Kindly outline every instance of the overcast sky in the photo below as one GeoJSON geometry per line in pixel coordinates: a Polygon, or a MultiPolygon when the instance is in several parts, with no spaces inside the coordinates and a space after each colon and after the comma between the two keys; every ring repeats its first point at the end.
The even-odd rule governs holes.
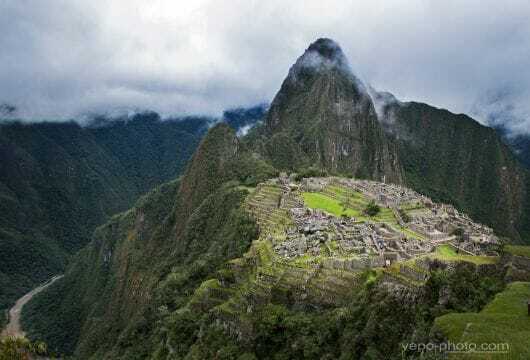
{"type": "Polygon", "coordinates": [[[292,64],[317,37],[331,37],[341,45],[356,75],[379,90],[391,91],[400,99],[421,101],[456,112],[473,113],[483,122],[488,117],[510,118],[511,127],[519,131],[530,131],[530,3],[526,1],[450,1],[407,0],[357,1],[249,1],[75,0],[0,0],[0,101],[16,105],[25,118],[71,118],[90,112],[109,111],[115,109],[151,109],[164,114],[219,114],[223,109],[271,101],[292,64]]]}

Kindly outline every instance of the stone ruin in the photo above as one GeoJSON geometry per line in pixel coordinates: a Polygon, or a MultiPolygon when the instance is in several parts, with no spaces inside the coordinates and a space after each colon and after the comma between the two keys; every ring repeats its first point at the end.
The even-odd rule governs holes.
{"type": "MultiPolygon", "coordinates": [[[[431,199],[403,186],[372,181],[340,178],[305,178],[299,183],[295,181],[295,177],[283,174],[273,182],[280,186],[282,193],[278,207],[287,208],[294,225],[286,229],[283,241],[277,241],[273,246],[275,252],[283,258],[292,259],[306,255],[324,257],[323,266],[338,269],[353,270],[388,265],[397,261],[409,259],[434,251],[436,247],[442,244],[450,244],[468,254],[477,255],[485,254],[491,245],[498,243],[498,239],[494,234],[492,229],[474,222],[451,205],[434,203],[431,199]],[[392,210],[398,224],[413,231],[421,237],[410,236],[384,222],[359,221],[354,218],[343,217],[339,218],[321,211],[305,207],[299,195],[299,191],[314,192],[325,192],[329,185],[340,186],[348,191],[361,193],[381,206],[392,210]],[[406,221],[402,218],[402,205],[410,209],[406,221]],[[462,235],[454,235],[457,228],[462,235]]],[[[413,275],[419,279],[424,275],[420,274],[413,275]]]]}

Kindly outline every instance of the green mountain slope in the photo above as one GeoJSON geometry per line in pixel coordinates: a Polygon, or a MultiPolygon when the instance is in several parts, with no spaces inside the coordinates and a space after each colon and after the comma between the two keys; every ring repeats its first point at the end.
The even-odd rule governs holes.
{"type": "Polygon", "coordinates": [[[428,339],[434,316],[447,311],[479,310],[502,286],[503,271],[494,264],[486,266],[457,261],[447,272],[435,262],[432,279],[419,287],[413,281],[404,287],[391,272],[369,271],[344,271],[316,265],[311,259],[288,262],[277,257],[268,243],[284,232],[289,222],[286,207],[290,200],[280,201],[279,186],[259,185],[255,188],[247,186],[250,173],[259,182],[274,175],[274,171],[246,149],[226,125],[218,125],[211,130],[202,142],[181,180],[162,186],[141,200],[130,210],[117,216],[96,231],[90,245],[82,251],[59,283],[35,298],[23,312],[23,321],[31,337],[43,339],[55,350],[72,353],[79,359],[190,358],[292,358],[335,358],[352,355],[376,358],[400,358],[400,342],[409,339],[428,339]],[[451,295],[444,306],[438,305],[447,290],[451,295]],[[381,340],[380,333],[392,334],[381,340]]]}
{"type": "Polygon", "coordinates": [[[527,171],[519,164],[510,150],[503,142],[494,129],[483,126],[465,115],[458,115],[420,103],[399,103],[395,100],[383,108],[383,123],[388,132],[394,136],[399,146],[399,157],[405,171],[405,181],[407,185],[437,200],[452,203],[476,219],[493,227],[502,234],[511,237],[513,241],[521,241],[521,234],[525,240],[529,230],[526,216],[528,212],[527,191],[526,184],[528,177],[527,171]]]}
{"type": "Polygon", "coordinates": [[[74,350],[78,356],[100,358],[105,354],[112,358],[119,355],[129,359],[132,353],[141,354],[148,350],[144,343],[129,349],[129,339],[136,339],[139,331],[149,337],[155,329],[155,319],[160,301],[178,302],[178,292],[184,297],[226,260],[240,256],[256,236],[256,227],[250,216],[238,208],[248,190],[238,185],[238,181],[247,181],[250,173],[260,179],[274,175],[273,169],[239,150],[239,143],[233,130],[222,123],[213,128],[202,142],[181,181],[165,185],[146,196],[132,209],[116,216],[108,223],[97,230],[90,245],[79,254],[64,278],[58,285],[29,305],[24,315],[31,336],[42,337],[54,348],[69,352],[74,350]],[[160,280],[165,278],[162,290],[157,290],[160,280]]]}
{"type": "Polygon", "coordinates": [[[310,46],[291,68],[279,91],[271,104],[258,146],[276,167],[283,169],[296,169],[305,166],[315,166],[324,168],[333,173],[349,174],[355,176],[401,183],[402,174],[395,146],[385,134],[381,125],[378,121],[373,103],[364,85],[353,74],[341,49],[336,43],[328,39],[319,39],[310,46]]]}
{"type": "Polygon", "coordinates": [[[186,122],[165,122],[141,115],[127,122],[114,122],[102,127],[81,127],[75,123],[5,124],[0,126],[0,213],[0,249],[3,259],[0,263],[0,310],[4,308],[35,285],[64,270],[66,259],[87,243],[94,229],[107,220],[109,216],[126,209],[143,193],[155,186],[178,176],[196,147],[206,128],[205,121],[201,130],[199,119],[190,132],[186,122]]]}
{"type": "MultiPolygon", "coordinates": [[[[490,353],[484,355],[491,359],[515,359],[528,358],[530,354],[528,347],[528,340],[530,333],[530,324],[528,317],[527,301],[530,295],[530,282],[513,282],[504,291],[500,293],[479,313],[453,313],[437,318],[435,322],[436,326],[447,335],[450,341],[457,343],[487,344],[491,344],[490,353]]],[[[470,359],[477,358],[472,354],[467,356],[456,353],[453,358],[470,359]]]]}

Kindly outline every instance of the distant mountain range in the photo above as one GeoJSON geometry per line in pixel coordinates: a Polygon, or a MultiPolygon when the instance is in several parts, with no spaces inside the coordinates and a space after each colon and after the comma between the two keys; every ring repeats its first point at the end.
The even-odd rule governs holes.
{"type": "MultiPolygon", "coordinates": [[[[55,274],[63,272],[68,259],[88,242],[94,229],[109,219],[111,215],[127,209],[143,194],[161,184],[179,176],[205,133],[216,123],[223,120],[210,117],[187,117],[161,120],[157,113],[145,112],[126,117],[93,116],[85,127],[73,122],[22,123],[11,120],[0,124],[0,200],[0,253],[4,254],[0,266],[0,309],[4,309],[26,291],[55,274]]],[[[266,111],[264,105],[246,109],[227,110],[224,115],[225,120],[238,131],[260,120],[266,111]]],[[[14,112],[14,107],[3,106],[3,110],[14,112]]]]}

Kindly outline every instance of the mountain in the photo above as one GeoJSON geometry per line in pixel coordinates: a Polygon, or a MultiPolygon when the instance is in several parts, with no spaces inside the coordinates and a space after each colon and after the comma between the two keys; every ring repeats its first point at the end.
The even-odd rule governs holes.
{"type": "Polygon", "coordinates": [[[8,119],[12,118],[16,115],[17,109],[16,107],[7,103],[3,103],[5,104],[0,104],[0,119],[8,119]]]}
{"type": "Polygon", "coordinates": [[[53,275],[62,272],[69,256],[75,253],[86,244],[95,228],[105,222],[111,215],[126,209],[142,194],[155,186],[178,176],[207,128],[194,132],[183,130],[182,124],[175,122],[163,122],[148,115],[138,115],[129,122],[115,122],[106,127],[90,128],[82,127],[75,123],[5,124],[0,127],[0,205],[3,216],[0,220],[0,248],[6,259],[0,263],[0,309],[5,307],[29,289],[53,275]]]}
{"type": "MultiPolygon", "coordinates": [[[[12,302],[37,284],[47,279],[52,275],[63,272],[69,258],[88,242],[94,229],[108,220],[110,216],[131,207],[139,197],[158,185],[178,177],[182,172],[202,137],[217,119],[199,116],[161,120],[158,114],[151,112],[143,112],[127,117],[110,118],[105,116],[95,116],[84,127],[72,122],[50,122],[26,124],[11,121],[0,124],[0,209],[3,215],[0,220],[0,252],[6,256],[0,264],[0,310],[7,308],[12,302]]],[[[240,126],[249,126],[259,119],[260,106],[247,110],[242,108],[226,114],[237,113],[238,119],[233,125],[237,131],[240,126]]]]}
{"type": "MultiPolygon", "coordinates": [[[[492,256],[463,256],[450,267],[442,262],[448,256],[441,253],[433,254],[432,262],[407,261],[405,267],[394,266],[378,272],[365,267],[360,257],[358,267],[345,267],[348,260],[332,254],[341,251],[338,242],[320,246],[323,252],[315,256],[313,247],[304,256],[285,257],[278,246],[294,236],[323,236],[318,231],[313,235],[290,231],[294,209],[300,205],[291,190],[298,187],[282,183],[282,178],[264,181],[277,174],[244,146],[228,126],[220,124],[212,128],[201,143],[182,178],[159,187],[144,197],[132,208],[97,229],[90,244],[78,254],[63,278],[28,304],[23,313],[23,322],[31,337],[43,339],[56,351],[69,353],[79,359],[250,358],[338,358],[342,355],[381,359],[400,358],[402,341],[428,340],[435,315],[449,311],[476,311],[486,304],[502,287],[506,269],[496,265],[492,256]],[[256,183],[242,185],[253,174],[256,183]],[[433,280],[424,280],[432,272],[433,280]]],[[[318,178],[316,184],[328,181],[330,185],[317,193],[341,204],[347,204],[348,190],[342,185],[347,178],[318,178]]],[[[379,219],[390,224],[391,210],[387,208],[379,219]]],[[[346,219],[338,220],[341,229],[346,219]]],[[[363,197],[355,197],[355,202],[363,201],[363,197]]],[[[423,210],[416,205],[410,211],[423,210]]]]}
{"type": "Polygon", "coordinates": [[[154,335],[157,304],[161,306],[166,302],[178,304],[180,295],[184,301],[185,295],[226,261],[242,255],[257,233],[256,225],[247,213],[239,208],[248,191],[244,187],[238,186],[238,181],[245,181],[250,173],[259,181],[274,175],[273,169],[242,152],[235,131],[221,123],[212,128],[201,142],[182,179],[161,186],[144,197],[130,210],[114,217],[110,222],[96,230],[92,241],[73,261],[63,281],[28,308],[26,316],[31,318],[33,336],[46,338],[51,347],[74,353],[81,358],[125,357],[145,355],[151,349],[143,344],[130,348],[120,339],[134,339],[140,330],[146,338],[154,335]]]}
{"type": "Polygon", "coordinates": [[[500,135],[504,141],[511,149],[516,157],[523,166],[528,169],[530,168],[530,135],[526,134],[514,134],[508,130],[505,126],[501,125],[497,125],[494,127],[500,135]]]}
{"type": "Polygon", "coordinates": [[[514,154],[523,165],[528,169],[530,166],[530,135],[527,130],[526,121],[529,117],[528,112],[524,105],[525,99],[520,90],[509,86],[499,86],[499,88],[490,89],[479,96],[471,108],[471,113],[478,118],[482,119],[484,123],[493,128],[496,129],[505,142],[512,150],[514,154]]]}
{"type": "Polygon", "coordinates": [[[528,169],[530,169],[530,135],[526,134],[521,134],[517,135],[511,135],[503,137],[508,146],[510,147],[519,161],[528,169]]]}
{"type": "Polygon", "coordinates": [[[528,211],[527,187],[528,175],[526,170],[520,166],[512,152],[494,129],[482,125],[465,115],[459,115],[425,104],[413,102],[403,103],[388,94],[374,96],[380,110],[380,117],[386,132],[394,137],[399,146],[399,158],[403,165],[407,185],[437,200],[454,204],[477,220],[490,225],[502,234],[511,237],[513,241],[527,240],[529,227],[526,218],[528,211]]]}
{"type": "Polygon", "coordinates": [[[526,240],[530,229],[527,217],[529,203],[526,190],[527,172],[518,164],[514,155],[492,128],[486,127],[464,115],[459,115],[421,103],[401,103],[389,93],[380,93],[363,84],[352,72],[340,47],[331,39],[319,39],[312,43],[292,67],[272,103],[263,126],[259,127],[248,139],[259,153],[279,169],[297,170],[302,172],[309,167],[323,168],[330,173],[405,184],[437,200],[452,203],[478,220],[491,225],[499,232],[518,241],[526,240]]]}
{"type": "Polygon", "coordinates": [[[338,44],[329,39],[319,39],[310,45],[304,53],[291,68],[279,91],[272,102],[264,124],[262,151],[276,167],[283,169],[293,169],[305,166],[314,166],[324,168],[330,172],[390,181],[398,183],[402,181],[402,170],[397,158],[395,145],[385,134],[381,125],[378,121],[373,102],[364,85],[352,72],[344,55],[338,44]]]}
{"type": "MultiPolygon", "coordinates": [[[[295,62],[262,123],[241,138],[226,123],[213,126],[199,144],[182,177],[159,186],[129,208],[95,230],[89,243],[70,263],[64,277],[36,296],[23,311],[22,321],[30,337],[45,340],[52,349],[82,359],[123,359],[140,358],[169,359],[345,358],[400,359],[403,355],[401,344],[443,341],[447,336],[434,327],[434,319],[449,312],[479,311],[515,276],[527,282],[530,277],[511,260],[500,257],[503,248],[494,241],[481,248],[481,239],[493,237],[490,229],[472,222],[462,211],[468,211],[473,219],[494,227],[496,233],[523,240],[527,226],[527,175],[493,129],[485,127],[467,117],[419,103],[401,103],[388,93],[378,93],[362,84],[352,73],[338,45],[329,39],[319,39],[295,62]],[[416,202],[378,207],[357,190],[389,187],[399,199],[414,192],[396,182],[433,198],[434,203],[415,193],[416,202]],[[427,212],[439,217],[435,225],[427,219],[421,236],[418,223],[408,228],[411,216],[424,219],[427,212]],[[432,242],[441,232],[452,237],[451,244],[435,250],[432,242]],[[374,184],[360,181],[353,187],[343,187],[353,176],[380,181],[374,184]],[[345,244],[343,239],[375,230],[379,232],[345,244]],[[338,176],[307,180],[311,171],[338,176]],[[331,239],[327,226],[333,225],[341,235],[331,239]],[[381,243],[392,249],[386,258],[381,252],[381,243]],[[468,250],[462,254],[459,243],[467,241],[468,250]],[[455,204],[455,208],[435,203],[439,200],[455,204]],[[418,249],[429,254],[425,257],[416,258],[418,249]],[[299,172],[290,178],[279,172],[299,172]],[[369,215],[367,211],[376,207],[380,213],[369,215]],[[309,223],[299,223],[304,216],[310,217],[309,223]],[[313,202],[312,210],[299,208],[313,202]],[[474,229],[468,234],[460,225],[474,229]],[[445,220],[458,218],[454,225],[445,220]],[[325,216],[319,209],[335,214],[325,216]],[[432,248],[423,250],[426,241],[432,248]]],[[[377,191],[369,196],[386,201],[377,191]]]]}

